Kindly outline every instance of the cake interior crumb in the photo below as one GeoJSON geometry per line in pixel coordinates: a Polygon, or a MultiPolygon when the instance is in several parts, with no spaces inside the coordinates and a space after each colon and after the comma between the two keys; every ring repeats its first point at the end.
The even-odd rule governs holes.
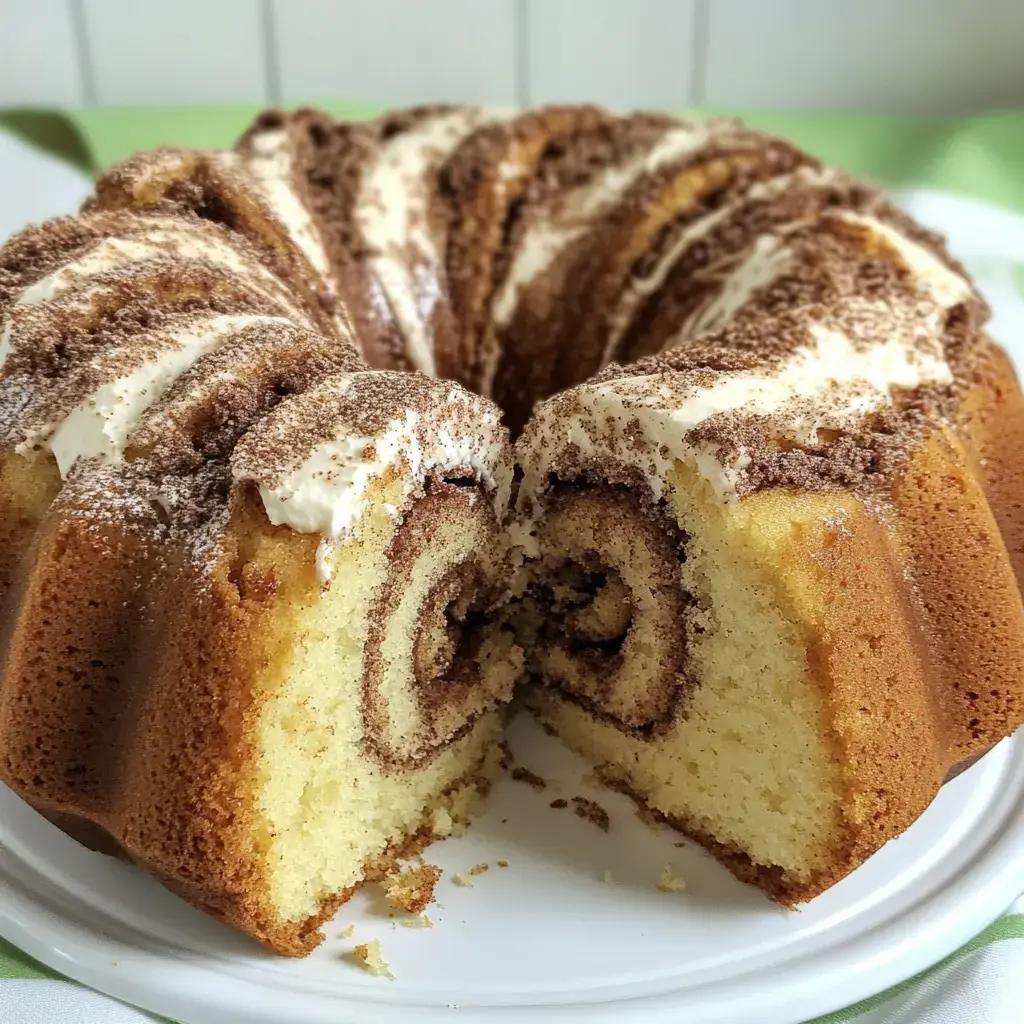
{"type": "Polygon", "coordinates": [[[675,874],[671,864],[667,864],[663,868],[659,876],[657,888],[661,891],[666,892],[680,892],[685,891],[686,887],[685,879],[680,875],[675,874]]]}
{"type": "Polygon", "coordinates": [[[489,870],[489,864],[485,863],[478,863],[468,870],[468,874],[471,876],[481,875],[489,870]]]}
{"type": "Polygon", "coordinates": [[[444,807],[438,807],[433,810],[431,817],[431,829],[435,836],[439,838],[445,838],[453,834],[455,823],[450,814],[444,807]]]}
{"type": "Polygon", "coordinates": [[[498,868],[507,868],[509,865],[509,861],[502,859],[497,862],[498,868]]]}
{"type": "Polygon", "coordinates": [[[413,914],[421,913],[434,899],[436,885],[442,874],[442,869],[435,864],[425,864],[411,867],[385,879],[383,886],[385,895],[389,903],[393,908],[413,914]]]}
{"type": "Polygon", "coordinates": [[[613,882],[613,877],[612,873],[610,869],[605,869],[603,875],[603,881],[609,884],[613,882]]]}
{"type": "Polygon", "coordinates": [[[368,973],[374,976],[382,976],[395,981],[395,977],[386,961],[382,957],[379,939],[374,939],[367,943],[357,945],[352,952],[368,973]]]}
{"type": "Polygon", "coordinates": [[[469,872],[464,872],[452,876],[452,881],[456,886],[465,887],[473,887],[469,872]]]}
{"type": "Polygon", "coordinates": [[[345,939],[349,938],[353,935],[355,928],[355,924],[350,924],[341,932],[339,937],[345,939]]]}

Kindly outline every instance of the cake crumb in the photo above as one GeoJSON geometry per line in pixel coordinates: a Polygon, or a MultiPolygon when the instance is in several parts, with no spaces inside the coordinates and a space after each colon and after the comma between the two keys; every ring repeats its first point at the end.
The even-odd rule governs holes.
{"type": "Polygon", "coordinates": [[[395,981],[395,977],[389,966],[382,958],[379,940],[375,939],[367,943],[357,945],[352,952],[356,958],[362,965],[367,972],[374,976],[382,976],[395,981]]]}
{"type": "Polygon", "coordinates": [[[473,876],[483,874],[489,870],[489,864],[485,863],[478,863],[468,870],[468,875],[473,876]]]}
{"type": "Polygon", "coordinates": [[[433,810],[431,817],[431,829],[435,836],[439,838],[445,838],[451,835],[454,829],[455,824],[450,813],[443,807],[438,807],[433,810]]]}
{"type": "Polygon", "coordinates": [[[613,883],[613,877],[612,873],[610,869],[605,869],[603,875],[603,881],[609,884],[613,883]]]}
{"type": "Polygon", "coordinates": [[[552,808],[556,809],[560,809],[564,808],[568,806],[568,801],[562,798],[559,798],[552,801],[549,805],[552,808]]]}
{"type": "Polygon", "coordinates": [[[435,887],[442,874],[442,869],[436,865],[425,864],[421,866],[412,867],[385,879],[384,886],[385,895],[391,907],[413,914],[420,914],[434,899],[435,887]]]}
{"type": "Polygon", "coordinates": [[[659,876],[657,888],[661,891],[666,892],[680,892],[685,891],[686,887],[685,879],[680,875],[674,874],[671,864],[667,864],[663,868],[659,876]]]}
{"type": "Polygon", "coordinates": [[[673,846],[676,848],[685,848],[687,844],[684,841],[674,842],[673,846]]]}
{"type": "Polygon", "coordinates": [[[469,872],[462,872],[464,873],[457,874],[452,877],[453,884],[462,887],[473,887],[469,872]]]}
{"type": "Polygon", "coordinates": [[[635,810],[636,817],[649,829],[653,831],[660,831],[662,820],[652,809],[645,805],[641,805],[635,810]]]}
{"type": "Polygon", "coordinates": [[[511,775],[514,780],[524,782],[539,791],[547,788],[547,781],[543,778],[535,773],[524,767],[517,767],[512,770],[511,775]]]}
{"type": "Polygon", "coordinates": [[[402,921],[402,926],[408,928],[433,928],[433,922],[426,914],[422,914],[415,917],[402,921]]]}
{"type": "Polygon", "coordinates": [[[353,935],[355,928],[354,924],[350,924],[341,932],[339,937],[345,939],[349,938],[353,935]]]}
{"type": "Polygon", "coordinates": [[[596,802],[587,798],[579,796],[573,796],[572,802],[577,816],[592,823],[606,833],[610,828],[610,821],[608,813],[596,802]]]}
{"type": "Polygon", "coordinates": [[[509,862],[506,860],[499,860],[496,865],[500,868],[506,868],[509,866],[509,862]]]}

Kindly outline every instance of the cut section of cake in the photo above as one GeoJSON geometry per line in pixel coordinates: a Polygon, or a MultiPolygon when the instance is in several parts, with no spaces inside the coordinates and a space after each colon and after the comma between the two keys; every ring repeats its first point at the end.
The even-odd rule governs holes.
{"type": "Polygon", "coordinates": [[[231,376],[223,374],[225,349],[203,357],[149,410],[128,443],[127,458],[72,472],[37,528],[27,557],[35,569],[6,596],[9,621],[0,718],[4,780],[74,836],[131,857],[198,905],[237,924],[282,954],[302,954],[319,941],[318,925],[363,882],[388,870],[397,856],[465,818],[470,800],[489,778],[500,729],[498,706],[509,698],[522,661],[509,633],[487,621],[507,575],[497,542],[510,481],[510,451],[496,411],[451,383],[359,370],[338,373],[340,359],[284,324],[241,331],[230,351],[231,376]],[[303,353],[290,371],[284,356],[289,342],[303,353]]]}
{"type": "Polygon", "coordinates": [[[447,381],[368,369],[316,243],[320,232],[278,166],[281,183],[261,190],[249,179],[274,176],[228,154],[159,155],[116,169],[100,186],[94,211],[25,231],[0,252],[0,562],[4,631],[0,719],[0,777],[66,832],[95,848],[132,859],[194,903],[286,955],[303,955],[320,941],[319,926],[358,886],[391,870],[396,858],[461,823],[496,767],[500,712],[522,667],[520,651],[493,614],[509,576],[500,539],[511,486],[511,452],[497,407],[447,381]]]}
{"type": "Polygon", "coordinates": [[[1019,551],[1020,481],[986,466],[986,450],[1001,450],[1024,424],[1024,403],[1006,364],[974,325],[983,309],[966,280],[937,252],[881,220],[837,210],[755,237],[682,309],[662,355],[607,371],[540,406],[516,447],[524,475],[518,496],[523,598],[514,611],[534,685],[530,701],[540,717],[615,784],[709,848],[734,872],[787,904],[805,901],[829,887],[916,819],[951,772],[982,753],[1020,721],[1019,682],[1024,666],[1024,607],[1009,550],[1019,551]],[[992,487],[1012,489],[998,498],[1002,523],[991,509],[992,487]],[[1000,437],[980,439],[998,421],[1000,437]]]}

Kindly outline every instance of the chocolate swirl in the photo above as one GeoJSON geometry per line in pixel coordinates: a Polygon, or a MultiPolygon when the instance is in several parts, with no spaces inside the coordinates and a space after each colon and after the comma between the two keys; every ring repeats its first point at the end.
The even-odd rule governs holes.
{"type": "Polygon", "coordinates": [[[623,730],[647,737],[663,731],[682,711],[687,688],[685,623],[692,603],[681,578],[680,566],[685,557],[685,538],[666,513],[644,502],[628,487],[580,482],[570,485],[556,485],[549,496],[545,517],[536,525],[534,560],[527,566],[527,595],[512,617],[533,634],[527,644],[529,669],[537,680],[623,730]]]}
{"type": "Polygon", "coordinates": [[[429,481],[426,495],[412,506],[393,536],[387,552],[388,572],[374,599],[363,655],[363,715],[365,748],[389,770],[412,768],[425,762],[441,748],[469,731],[479,716],[510,697],[517,670],[512,637],[494,621],[495,606],[504,595],[509,569],[501,555],[500,525],[486,496],[470,481],[429,481]],[[496,668],[507,660],[507,670],[496,668]]]}

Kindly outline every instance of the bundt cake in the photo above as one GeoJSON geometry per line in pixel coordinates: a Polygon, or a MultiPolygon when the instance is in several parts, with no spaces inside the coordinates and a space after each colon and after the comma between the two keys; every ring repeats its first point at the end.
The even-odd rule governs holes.
{"type": "Polygon", "coordinates": [[[28,229],[0,250],[0,591],[6,623],[0,679],[0,778],[74,837],[138,862],[188,899],[287,955],[308,952],[335,907],[417,845],[453,829],[492,774],[504,706],[516,685],[530,708],[614,785],[710,849],[731,871],[787,905],[814,897],[911,824],[944,781],[1024,721],[1024,479],[1012,461],[1024,442],[1024,406],[1009,360],[984,334],[987,307],[946,249],[869,187],[731,119],[693,125],[662,115],[563,107],[520,112],[425,106],[353,125],[314,111],[263,114],[230,152],[165,150],[135,158],[104,175],[82,214],[28,229]]]}

